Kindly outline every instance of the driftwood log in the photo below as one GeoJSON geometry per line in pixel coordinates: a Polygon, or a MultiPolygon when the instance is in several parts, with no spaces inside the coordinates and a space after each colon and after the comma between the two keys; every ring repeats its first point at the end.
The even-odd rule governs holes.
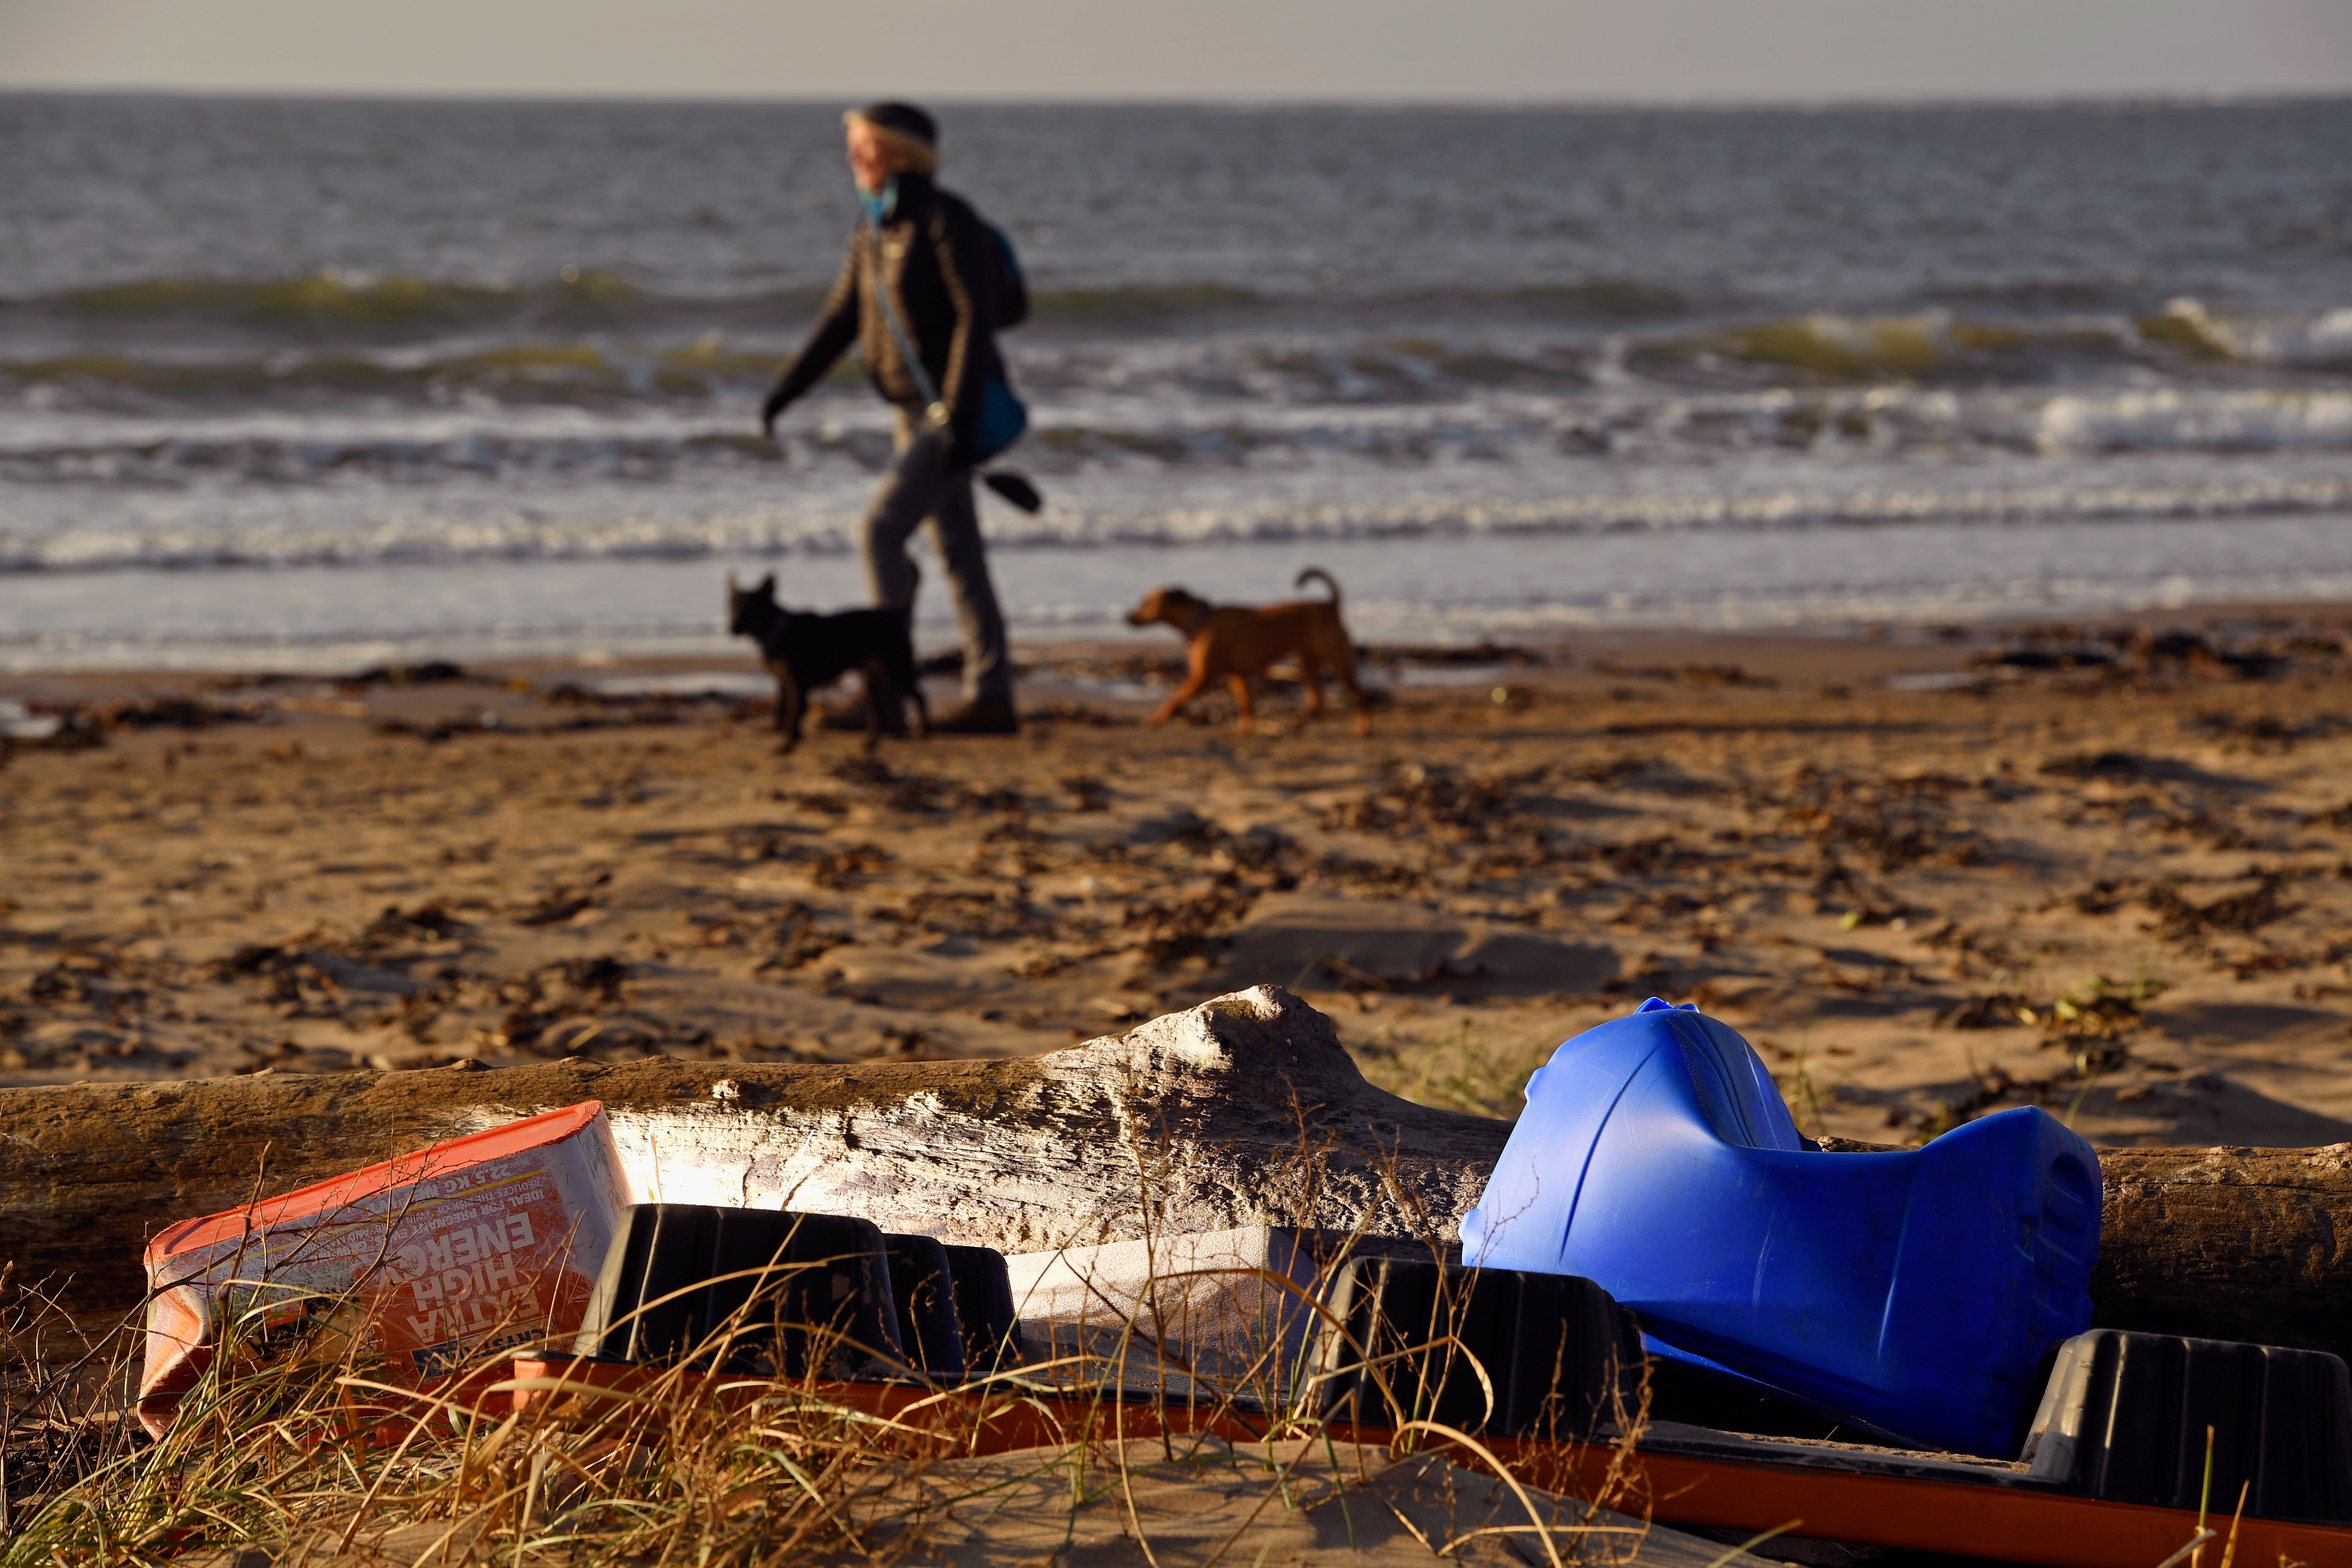
{"type": "Polygon", "coordinates": [[[20,1278],[61,1281],[67,1309],[91,1332],[140,1305],[145,1239],[165,1226],[537,1111],[598,1099],[605,1104],[634,1198],[851,1213],[896,1229],[1019,1252],[1262,1223],[1308,1224],[1393,1236],[1451,1235],[1507,1138],[1507,1122],[1417,1106],[1365,1083],[1327,1018],[1284,990],[1260,986],[1148,1022],[1129,1033],[1034,1058],[843,1066],[722,1064],[667,1059],[309,1077],[268,1075],[161,1084],[83,1084],[0,1091],[0,1259],[15,1259],[20,1278]]]}
{"type": "MultiPolygon", "coordinates": [[[[605,1102],[635,1197],[856,1213],[885,1226],[1018,1251],[1257,1223],[1311,1224],[1404,1237],[1451,1237],[1507,1137],[1507,1122],[1413,1105],[1365,1083],[1326,1017],[1280,988],[1259,986],[1072,1048],[1029,1058],[847,1066],[731,1065],[652,1059],[603,1068],[582,1060],[499,1070],[451,1068],[331,1077],[262,1076],[163,1084],[85,1084],[0,1091],[0,1254],[24,1279],[51,1279],[85,1332],[100,1332],[140,1306],[144,1240],[164,1226],[535,1111],[596,1099],[605,1102]]],[[[2153,1149],[2106,1152],[2103,1248],[2092,1289],[2099,1322],[2117,1326],[2325,1349],[2352,1357],[2352,1144],[2312,1150],[2153,1149]]]]}

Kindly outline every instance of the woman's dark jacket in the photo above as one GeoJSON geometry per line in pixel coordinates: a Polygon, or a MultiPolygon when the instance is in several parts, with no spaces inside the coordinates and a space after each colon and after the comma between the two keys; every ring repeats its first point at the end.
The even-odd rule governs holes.
{"type": "Polygon", "coordinates": [[[770,420],[822,377],[854,341],[879,395],[919,418],[927,403],[916,377],[910,374],[878,302],[877,289],[887,289],[946,410],[956,461],[968,465],[983,389],[1001,368],[993,331],[999,314],[1000,264],[996,238],[970,205],[921,175],[898,174],[896,200],[880,224],[860,223],[816,324],[767,401],[765,417],[770,420]]]}

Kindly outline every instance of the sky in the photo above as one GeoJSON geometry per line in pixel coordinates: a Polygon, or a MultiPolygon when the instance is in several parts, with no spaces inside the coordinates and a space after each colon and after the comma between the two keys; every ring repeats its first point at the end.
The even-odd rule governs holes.
{"type": "Polygon", "coordinates": [[[0,0],[0,88],[342,93],[860,99],[881,93],[946,99],[1774,102],[2352,92],[2352,0],[0,0]]]}

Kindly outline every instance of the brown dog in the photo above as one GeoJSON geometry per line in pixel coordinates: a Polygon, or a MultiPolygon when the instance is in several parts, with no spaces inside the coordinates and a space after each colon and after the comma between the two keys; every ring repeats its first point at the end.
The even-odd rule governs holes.
{"type": "Polygon", "coordinates": [[[1262,606],[1215,606],[1177,586],[1154,589],[1126,618],[1132,626],[1164,622],[1187,637],[1189,678],[1148,721],[1153,726],[1164,724],[1212,680],[1222,677],[1230,686],[1239,708],[1239,731],[1248,734],[1253,723],[1252,682],[1286,654],[1297,657],[1307,693],[1305,718],[1318,716],[1323,707],[1322,675],[1327,668],[1350,693],[1356,710],[1356,733],[1369,734],[1370,721],[1365,696],[1355,677],[1355,647],[1339,615],[1340,593],[1336,582],[1318,567],[1301,572],[1294,586],[1319,579],[1331,592],[1328,601],[1304,600],[1262,606]]]}

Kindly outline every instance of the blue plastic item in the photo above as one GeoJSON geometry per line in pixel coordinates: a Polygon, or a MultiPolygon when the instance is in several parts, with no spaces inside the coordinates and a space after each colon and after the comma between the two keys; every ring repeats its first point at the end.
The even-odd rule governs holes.
{"type": "Polygon", "coordinates": [[[1658,1344],[1757,1380],[1829,1414],[1856,1418],[1925,1445],[2002,1458],[2014,1452],[2034,1405],[2044,1352],[2089,1326],[2088,1277],[2098,1246],[2102,1182],[2091,1146],[2038,1108],[2005,1110],[1963,1125],[1916,1152],[1867,1154],[1815,1152],[1802,1141],[1763,1063],[1736,1031],[1695,1011],[1653,998],[1633,1015],[1602,1024],[1565,1043],[1527,1085],[1528,1102],[1481,1199],[1461,1226],[1466,1264],[1588,1277],[1613,1294],[1658,1344]]]}

